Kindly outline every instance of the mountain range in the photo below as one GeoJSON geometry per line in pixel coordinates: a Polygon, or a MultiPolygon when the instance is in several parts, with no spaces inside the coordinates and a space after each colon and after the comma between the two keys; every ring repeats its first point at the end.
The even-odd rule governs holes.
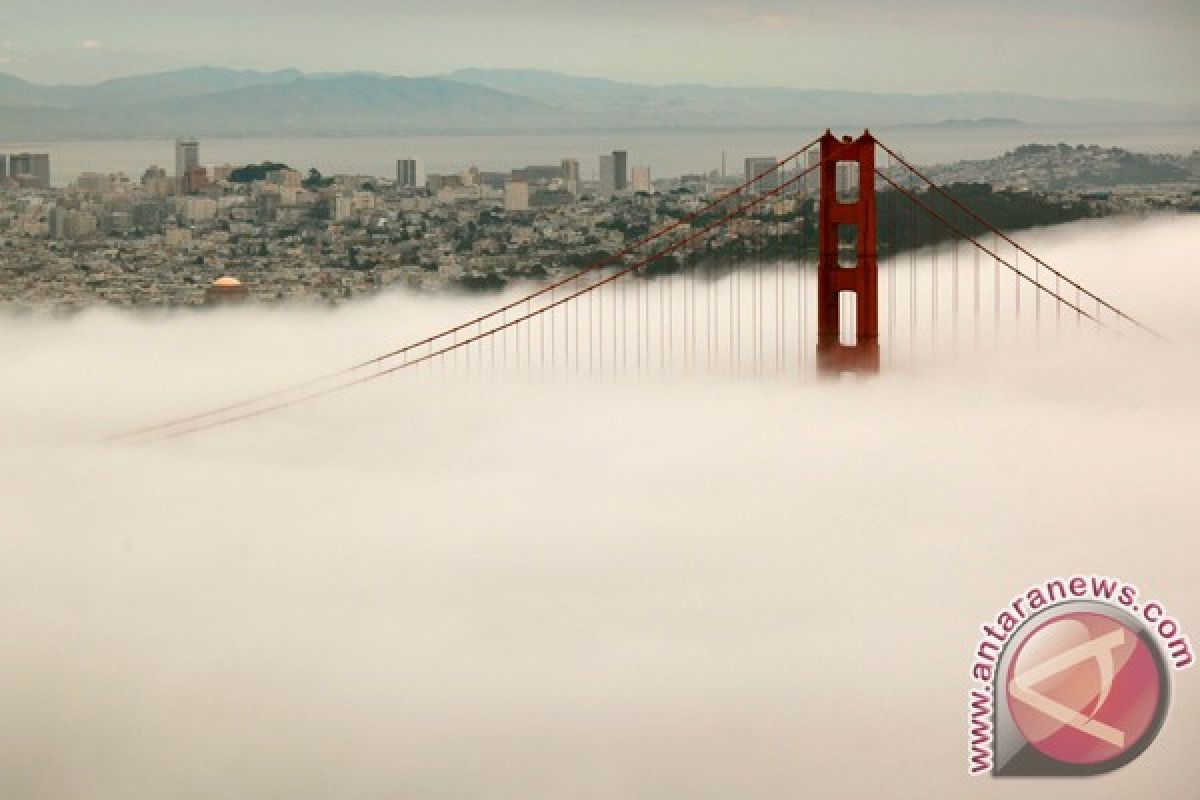
{"type": "Polygon", "coordinates": [[[916,95],[765,87],[725,87],[691,84],[645,85],[534,70],[465,69],[439,76],[397,77],[374,73],[306,74],[294,69],[267,72],[204,67],[119,78],[91,85],[39,85],[0,72],[0,139],[108,138],[173,136],[183,133],[205,136],[372,135],[508,132],[545,130],[712,129],[921,125],[978,120],[987,125],[1003,119],[1052,124],[1193,122],[1200,119],[1200,107],[1179,107],[1131,101],[1050,98],[1032,95],[988,92],[916,95]]]}

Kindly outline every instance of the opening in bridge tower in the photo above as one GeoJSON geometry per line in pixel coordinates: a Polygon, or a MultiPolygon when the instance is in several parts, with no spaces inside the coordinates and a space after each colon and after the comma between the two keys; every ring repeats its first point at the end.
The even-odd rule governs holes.
{"type": "Polygon", "coordinates": [[[847,136],[840,139],[828,131],[820,140],[820,192],[818,212],[817,367],[823,373],[859,372],[878,373],[880,362],[879,333],[876,207],[874,174],[876,141],[867,131],[857,139],[847,136]],[[854,319],[843,319],[841,300],[844,294],[853,298],[854,319]]]}

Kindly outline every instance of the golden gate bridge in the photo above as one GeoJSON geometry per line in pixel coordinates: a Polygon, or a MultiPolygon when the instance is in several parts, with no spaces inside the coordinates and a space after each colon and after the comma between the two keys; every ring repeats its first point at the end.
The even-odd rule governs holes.
{"type": "Polygon", "coordinates": [[[631,242],[617,252],[485,313],[346,367],[217,407],[118,434],[107,441],[172,438],[236,423],[349,390],[404,371],[435,370],[510,372],[514,370],[593,375],[702,371],[734,375],[810,375],[873,374],[888,365],[912,364],[920,355],[1014,337],[1056,335],[1069,328],[1130,329],[1158,337],[1153,330],[1038,257],[869,133],[838,138],[829,131],[691,213],[631,242]],[[724,270],[687,266],[686,257],[738,236],[741,222],[778,200],[807,198],[815,181],[816,253],[804,241],[788,265],[761,261],[724,270]],[[880,230],[878,192],[887,190],[886,230],[880,230]]]}

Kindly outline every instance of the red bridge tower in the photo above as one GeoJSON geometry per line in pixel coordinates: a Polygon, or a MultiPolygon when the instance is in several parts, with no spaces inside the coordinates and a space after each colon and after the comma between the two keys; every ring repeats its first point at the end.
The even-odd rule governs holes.
{"type": "Polygon", "coordinates": [[[847,136],[840,139],[828,131],[820,140],[820,187],[818,216],[817,347],[817,365],[821,372],[834,374],[848,372],[878,373],[880,364],[879,336],[876,205],[874,172],[876,140],[866,131],[857,140],[847,136]],[[854,332],[844,344],[842,338],[841,293],[852,293],[855,300],[854,332]],[[843,253],[843,244],[853,243],[853,252],[843,253]]]}

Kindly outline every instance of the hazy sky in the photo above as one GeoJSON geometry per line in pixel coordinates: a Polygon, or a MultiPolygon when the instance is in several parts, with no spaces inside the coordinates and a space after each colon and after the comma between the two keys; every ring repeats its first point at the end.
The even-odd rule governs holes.
{"type": "Polygon", "coordinates": [[[83,82],[137,72],[199,64],[262,68],[297,67],[309,71],[371,70],[406,75],[442,73],[463,66],[540,68],[644,82],[695,82],[914,92],[1005,90],[1069,96],[1103,96],[1195,102],[1200,65],[1194,46],[1200,31],[1200,5],[1191,0],[864,0],[851,6],[771,0],[659,0],[655,2],[572,0],[448,0],[440,3],[406,0],[202,0],[108,0],[62,0],[8,14],[0,38],[0,68],[28,79],[47,82],[83,82]]]}

